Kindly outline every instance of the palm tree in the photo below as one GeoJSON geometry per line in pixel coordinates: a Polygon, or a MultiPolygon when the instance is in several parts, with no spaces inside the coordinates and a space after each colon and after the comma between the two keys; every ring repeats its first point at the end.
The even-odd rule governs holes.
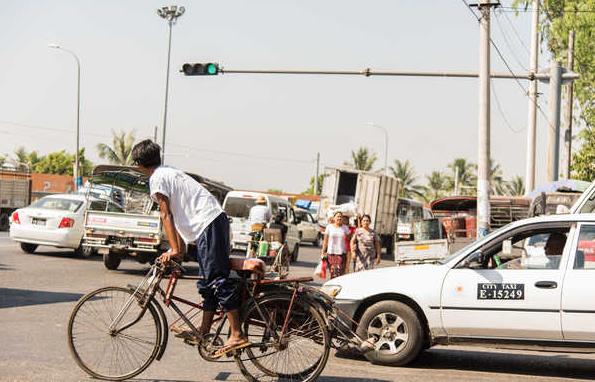
{"type": "Polygon", "coordinates": [[[424,196],[428,201],[437,199],[443,196],[445,190],[448,185],[448,178],[444,176],[441,172],[437,171],[433,171],[429,176],[426,176],[427,184],[425,188],[426,191],[424,196]]]}
{"type": "Polygon", "coordinates": [[[456,194],[468,194],[468,191],[460,191],[474,187],[476,182],[475,169],[476,167],[473,163],[469,162],[464,158],[455,158],[453,162],[448,165],[448,167],[453,173],[447,177],[445,188],[450,191],[456,194]],[[454,188],[456,184],[457,189],[454,188]]]}
{"type": "Polygon", "coordinates": [[[521,196],[525,194],[525,187],[524,183],[523,178],[519,176],[515,176],[509,181],[505,183],[505,186],[506,194],[512,196],[521,196]]]}
{"type": "Polygon", "coordinates": [[[416,177],[415,171],[409,160],[402,162],[397,159],[394,162],[394,166],[389,167],[392,172],[393,176],[401,181],[402,192],[401,195],[406,198],[412,198],[418,196],[422,196],[423,186],[415,184],[417,176],[416,177]]]}
{"type": "Polygon", "coordinates": [[[346,164],[352,167],[357,170],[368,171],[372,170],[373,165],[377,159],[376,153],[371,153],[368,148],[361,147],[356,150],[351,152],[352,162],[346,162],[346,164]]]}
{"type": "Polygon", "coordinates": [[[490,192],[495,195],[502,195],[506,194],[505,184],[503,176],[503,172],[499,164],[494,161],[490,160],[490,172],[489,176],[490,188],[490,192]]]}
{"type": "Polygon", "coordinates": [[[107,159],[111,164],[123,165],[127,166],[132,165],[132,151],[135,141],[134,130],[127,133],[123,131],[117,133],[112,130],[112,147],[104,143],[99,143],[97,146],[98,153],[100,158],[107,159]]]}
{"type": "Polygon", "coordinates": [[[41,159],[36,151],[27,152],[23,146],[19,146],[14,152],[14,160],[16,167],[20,170],[34,171],[34,167],[37,163],[41,161],[41,159]]]}

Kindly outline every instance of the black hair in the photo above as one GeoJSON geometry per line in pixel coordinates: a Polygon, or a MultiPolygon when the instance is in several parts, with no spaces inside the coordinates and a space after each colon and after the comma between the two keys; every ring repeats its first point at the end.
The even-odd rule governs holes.
{"type": "Polygon", "coordinates": [[[132,160],[135,165],[140,165],[144,167],[149,168],[157,167],[161,165],[161,150],[160,146],[156,143],[149,139],[145,139],[134,146],[132,150],[132,160]]]}
{"type": "Polygon", "coordinates": [[[370,219],[370,223],[372,219],[371,219],[370,215],[366,214],[364,214],[361,216],[361,220],[365,219],[363,218],[368,218],[369,221],[370,219]]]}

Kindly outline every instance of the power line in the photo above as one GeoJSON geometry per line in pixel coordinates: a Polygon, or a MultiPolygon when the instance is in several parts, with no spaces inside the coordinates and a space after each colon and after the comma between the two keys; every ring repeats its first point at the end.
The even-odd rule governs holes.
{"type": "MultiPolygon", "coordinates": [[[[503,13],[504,12],[512,13],[529,12],[534,12],[534,9],[529,7],[525,8],[520,8],[509,6],[499,6],[503,13]]],[[[578,9],[566,8],[559,11],[567,13],[595,13],[595,9],[578,9]]]]}
{"type": "Polygon", "coordinates": [[[524,129],[522,128],[519,130],[514,129],[503,111],[500,101],[497,94],[496,89],[494,85],[494,81],[492,81],[491,84],[491,88],[497,108],[498,111],[505,123],[508,128],[514,133],[519,133],[523,131],[524,129]]]}
{"type": "Polygon", "coordinates": [[[521,37],[516,27],[512,21],[508,16],[508,14],[504,12],[499,12],[504,15],[506,19],[512,28],[512,29],[518,40],[528,54],[530,54],[530,51],[521,37]]]}
{"type": "Polygon", "coordinates": [[[528,71],[527,67],[522,63],[521,62],[519,58],[517,57],[504,29],[501,24],[497,13],[495,13],[495,15],[494,19],[496,20],[496,24],[502,35],[502,37],[505,43],[510,51],[513,58],[519,67],[521,67],[523,70],[528,71]]]}

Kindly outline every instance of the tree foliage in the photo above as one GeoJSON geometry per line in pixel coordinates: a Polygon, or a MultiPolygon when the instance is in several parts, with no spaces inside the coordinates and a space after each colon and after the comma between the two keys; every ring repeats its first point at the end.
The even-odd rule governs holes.
{"type": "Polygon", "coordinates": [[[105,143],[99,143],[97,147],[99,158],[106,159],[113,164],[127,166],[132,165],[132,149],[135,143],[135,139],[134,130],[127,133],[123,131],[118,132],[112,131],[112,144],[111,146],[105,143]]]}
{"type": "Polygon", "coordinates": [[[302,193],[305,194],[313,194],[320,195],[322,191],[323,182],[325,177],[326,177],[326,174],[320,174],[318,177],[318,187],[315,193],[315,190],[314,192],[315,182],[315,177],[311,175],[309,182],[309,187],[302,193]]]}
{"type": "Polygon", "coordinates": [[[427,183],[425,187],[425,192],[424,196],[427,201],[435,200],[442,197],[446,194],[446,190],[448,185],[448,179],[445,175],[438,171],[434,171],[428,176],[426,176],[427,183]]]}
{"type": "Polygon", "coordinates": [[[422,196],[424,187],[415,183],[417,178],[415,170],[411,163],[407,160],[403,161],[396,159],[393,166],[389,166],[393,176],[401,181],[401,195],[406,198],[411,198],[418,197],[422,196]]]}
{"type": "Polygon", "coordinates": [[[595,180],[595,132],[591,129],[584,129],[579,134],[579,138],[582,143],[581,147],[574,155],[572,163],[572,174],[573,178],[587,181],[591,181],[595,180]]]}
{"type": "Polygon", "coordinates": [[[357,170],[366,171],[371,171],[377,159],[376,153],[371,152],[367,147],[361,147],[354,151],[351,152],[351,162],[346,162],[346,164],[353,168],[357,170]]]}
{"type": "MultiPolygon", "coordinates": [[[[53,152],[39,158],[32,168],[32,172],[64,175],[73,175],[75,159],[75,155],[68,153],[64,150],[53,152]]],[[[79,151],[79,157],[81,173],[80,176],[86,176],[91,175],[93,167],[93,163],[85,158],[85,150],[84,148],[79,151]]]]}

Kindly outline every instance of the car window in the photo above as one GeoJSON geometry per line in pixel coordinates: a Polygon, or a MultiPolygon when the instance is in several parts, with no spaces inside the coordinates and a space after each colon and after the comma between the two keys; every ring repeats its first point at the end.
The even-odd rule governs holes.
{"type": "Polygon", "coordinates": [[[581,228],[576,249],[575,256],[574,269],[595,269],[595,225],[583,225],[581,228]]]}
{"type": "Polygon", "coordinates": [[[53,197],[46,197],[38,200],[31,205],[32,208],[46,209],[66,211],[73,212],[77,212],[83,203],[82,201],[66,199],[57,198],[53,197]]]}
{"type": "Polygon", "coordinates": [[[537,269],[559,269],[560,262],[567,239],[569,227],[557,227],[555,228],[544,228],[512,233],[508,236],[504,236],[470,257],[465,263],[465,267],[476,269],[526,270],[537,269]]]}
{"type": "Polygon", "coordinates": [[[248,218],[251,207],[255,206],[256,199],[251,198],[233,197],[228,197],[225,201],[224,205],[224,209],[227,215],[231,217],[240,218],[248,218]]]}

